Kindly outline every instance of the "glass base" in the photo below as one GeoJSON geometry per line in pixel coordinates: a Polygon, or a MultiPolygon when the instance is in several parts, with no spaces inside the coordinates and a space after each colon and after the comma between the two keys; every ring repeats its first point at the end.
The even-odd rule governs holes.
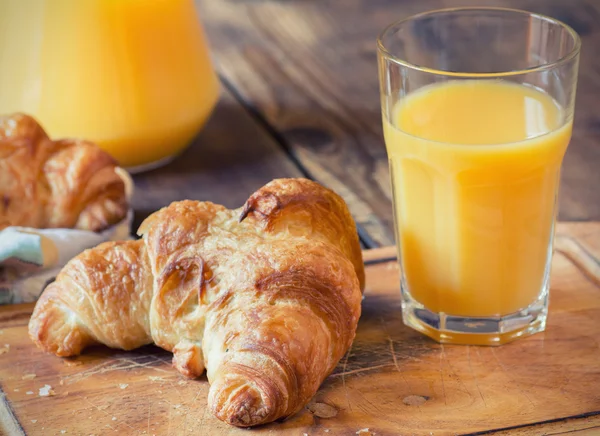
{"type": "Polygon", "coordinates": [[[481,345],[495,346],[504,344],[519,338],[531,335],[545,330],[548,308],[548,294],[549,282],[547,279],[538,299],[526,308],[517,312],[503,316],[485,317],[469,317],[449,315],[442,312],[432,312],[413,299],[403,282],[402,289],[402,310],[404,324],[420,332],[441,343],[448,344],[481,345]]]}
{"type": "Polygon", "coordinates": [[[153,170],[166,165],[173,161],[177,156],[178,158],[179,153],[174,155],[166,157],[150,163],[131,167],[126,167],[125,170],[131,174],[136,174],[148,171],[153,170]]]}

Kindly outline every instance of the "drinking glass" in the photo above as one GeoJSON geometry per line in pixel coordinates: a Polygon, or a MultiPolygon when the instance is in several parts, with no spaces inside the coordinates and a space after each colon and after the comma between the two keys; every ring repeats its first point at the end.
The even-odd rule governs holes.
{"type": "Polygon", "coordinates": [[[399,21],[386,28],[378,38],[378,57],[383,126],[391,173],[395,230],[401,270],[401,292],[404,323],[442,343],[497,345],[544,330],[547,317],[551,258],[561,164],[571,136],[580,46],[580,39],[572,28],[554,19],[525,11],[497,8],[456,8],[429,12],[399,21]]]}

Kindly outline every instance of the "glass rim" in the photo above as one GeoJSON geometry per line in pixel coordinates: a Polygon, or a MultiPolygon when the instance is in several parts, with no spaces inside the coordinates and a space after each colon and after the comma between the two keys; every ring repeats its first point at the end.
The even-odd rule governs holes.
{"type": "Polygon", "coordinates": [[[553,69],[568,62],[579,55],[581,48],[581,39],[578,33],[570,26],[562,21],[546,15],[519,9],[512,8],[476,6],[468,7],[442,8],[428,11],[410,16],[406,18],[395,21],[385,27],[377,37],[377,46],[378,52],[388,59],[401,66],[426,73],[443,76],[470,78],[489,78],[515,76],[529,73],[533,73],[553,69]],[[384,44],[383,40],[393,28],[416,19],[434,15],[441,13],[454,12],[463,12],[466,11],[491,11],[516,13],[524,15],[548,22],[566,29],[574,42],[573,48],[566,54],[554,61],[545,63],[522,69],[486,73],[446,71],[434,68],[414,64],[391,53],[384,44]]]}

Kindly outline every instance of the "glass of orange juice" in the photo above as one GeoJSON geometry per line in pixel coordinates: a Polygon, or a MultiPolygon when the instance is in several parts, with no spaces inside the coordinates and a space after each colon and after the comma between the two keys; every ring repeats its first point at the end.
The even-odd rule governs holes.
{"type": "Polygon", "coordinates": [[[561,163],[571,136],[580,46],[580,40],[574,29],[552,18],[523,11],[494,8],[460,8],[429,12],[394,23],[384,30],[378,39],[379,67],[383,125],[392,181],[395,229],[400,262],[403,317],[405,324],[443,343],[497,345],[544,330],[548,311],[549,279],[561,163]]]}
{"type": "Polygon", "coordinates": [[[204,124],[217,101],[219,85],[210,57],[207,44],[193,0],[0,0],[0,113],[25,112],[36,117],[51,136],[84,138],[95,142],[115,157],[121,165],[135,172],[164,164],[184,149],[204,124]]]}

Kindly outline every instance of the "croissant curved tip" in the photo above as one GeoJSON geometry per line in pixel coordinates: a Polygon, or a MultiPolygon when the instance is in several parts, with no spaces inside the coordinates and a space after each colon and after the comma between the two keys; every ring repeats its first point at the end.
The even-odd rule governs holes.
{"type": "Polygon", "coordinates": [[[80,326],[75,323],[65,321],[65,315],[48,296],[52,291],[48,294],[42,295],[30,319],[28,326],[28,333],[31,340],[41,349],[46,352],[54,354],[61,357],[67,357],[80,354],[84,347],[92,342],[89,336],[80,326]]]}
{"type": "Polygon", "coordinates": [[[213,408],[213,414],[221,420],[235,426],[242,427],[248,427],[257,425],[263,423],[268,414],[266,410],[260,405],[261,401],[257,396],[247,391],[242,394],[237,395],[237,397],[229,401],[224,405],[218,405],[213,408]]]}
{"type": "Polygon", "coordinates": [[[52,328],[46,320],[42,320],[41,323],[34,319],[33,318],[29,325],[29,337],[37,346],[39,348],[48,353],[51,353],[61,357],[68,357],[80,354],[83,341],[76,332],[73,332],[65,338],[58,342],[56,341],[54,336],[49,332],[52,328]]]}
{"type": "Polygon", "coordinates": [[[270,422],[277,418],[279,409],[278,405],[274,402],[266,401],[264,395],[259,386],[239,380],[233,382],[231,381],[224,383],[212,383],[209,396],[209,404],[213,415],[222,421],[238,427],[250,427],[270,422]]]}

